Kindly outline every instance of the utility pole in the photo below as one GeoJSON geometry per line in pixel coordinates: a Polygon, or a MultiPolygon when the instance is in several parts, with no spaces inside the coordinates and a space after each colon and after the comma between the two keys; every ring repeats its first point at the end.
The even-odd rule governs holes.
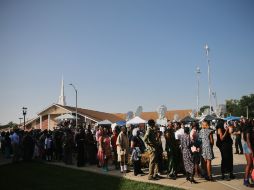
{"type": "Polygon", "coordinates": [[[209,98],[209,114],[211,114],[211,106],[212,108],[211,103],[211,84],[210,69],[210,60],[209,55],[210,47],[209,49],[208,44],[206,44],[204,48],[206,53],[208,68],[208,84],[209,98]]]}

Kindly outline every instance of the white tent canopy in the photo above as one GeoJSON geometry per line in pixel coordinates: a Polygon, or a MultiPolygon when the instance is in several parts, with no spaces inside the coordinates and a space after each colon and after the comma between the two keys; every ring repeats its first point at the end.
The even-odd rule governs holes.
{"type": "Polygon", "coordinates": [[[55,118],[55,120],[66,120],[75,119],[76,117],[68,113],[63,115],[62,115],[55,118]]]}
{"type": "Polygon", "coordinates": [[[117,125],[116,123],[113,123],[111,126],[112,131],[115,130],[115,129],[117,125]]]}
{"type": "Polygon", "coordinates": [[[112,123],[112,122],[108,120],[104,120],[97,123],[99,125],[111,125],[112,123]]]}
{"type": "Polygon", "coordinates": [[[138,124],[142,124],[147,123],[147,121],[140,118],[140,117],[137,116],[132,119],[126,122],[128,123],[125,124],[129,125],[133,124],[132,125],[138,124]]]}

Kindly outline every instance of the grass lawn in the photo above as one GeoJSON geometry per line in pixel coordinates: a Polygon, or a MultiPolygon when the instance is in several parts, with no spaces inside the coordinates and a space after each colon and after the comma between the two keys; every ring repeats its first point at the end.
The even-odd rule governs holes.
{"type": "Polygon", "coordinates": [[[68,190],[83,190],[81,189],[88,190],[150,190],[154,189],[165,190],[177,190],[177,188],[169,187],[146,183],[138,182],[133,181],[121,178],[105,175],[101,175],[89,172],[82,171],[66,168],[34,162],[30,163],[23,163],[11,164],[0,166],[0,185],[1,189],[16,190],[24,189],[25,190],[68,190]]]}

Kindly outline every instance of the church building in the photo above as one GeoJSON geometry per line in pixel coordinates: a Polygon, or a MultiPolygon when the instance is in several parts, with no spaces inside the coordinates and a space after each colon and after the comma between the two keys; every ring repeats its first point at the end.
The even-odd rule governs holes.
{"type": "MultiPolygon", "coordinates": [[[[36,117],[32,119],[27,121],[25,126],[26,130],[34,129],[38,129],[45,130],[45,129],[52,130],[57,127],[58,123],[60,122],[57,118],[66,114],[71,116],[76,117],[76,107],[67,106],[66,102],[66,98],[64,94],[64,81],[62,78],[61,85],[61,89],[59,98],[57,104],[55,103],[47,107],[39,112],[36,117]]],[[[92,124],[92,125],[104,120],[108,120],[113,123],[126,119],[126,114],[120,113],[109,113],[92,110],[81,108],[77,108],[78,124],[82,126],[86,124],[92,124]]],[[[174,115],[178,115],[181,119],[190,114],[191,110],[172,110],[165,113],[167,119],[173,120],[174,115]]],[[[156,112],[142,112],[140,116],[143,119],[147,120],[152,119],[156,120],[158,117],[156,112]]],[[[75,123],[75,118],[71,121],[75,123]]],[[[24,128],[24,125],[19,127],[24,128]]]]}

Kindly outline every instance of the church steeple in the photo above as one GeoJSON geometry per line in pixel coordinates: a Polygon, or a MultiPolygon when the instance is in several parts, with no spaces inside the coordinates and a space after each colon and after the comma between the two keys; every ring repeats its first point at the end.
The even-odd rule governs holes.
{"type": "Polygon", "coordinates": [[[63,75],[62,77],[61,86],[61,90],[58,102],[59,105],[66,106],[66,100],[64,94],[64,84],[63,75]]]}

